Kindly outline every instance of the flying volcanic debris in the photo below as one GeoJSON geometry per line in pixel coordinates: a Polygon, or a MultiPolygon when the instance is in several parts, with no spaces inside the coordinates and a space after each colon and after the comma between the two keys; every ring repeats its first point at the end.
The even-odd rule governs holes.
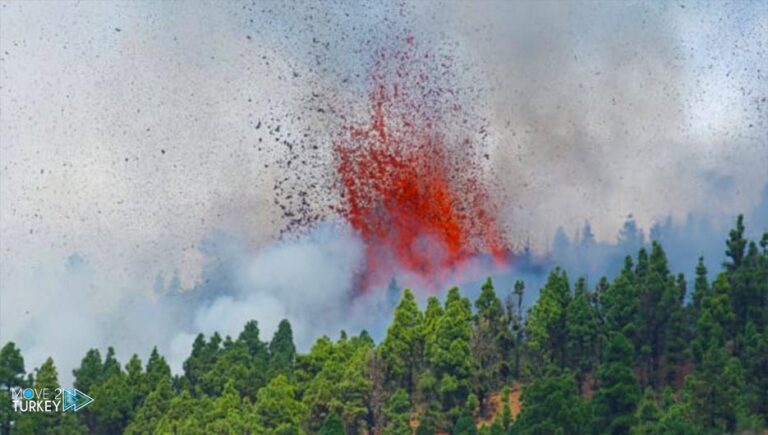
{"type": "Polygon", "coordinates": [[[432,281],[442,281],[441,277],[465,266],[466,260],[477,254],[489,254],[501,263],[506,257],[504,238],[498,224],[496,210],[490,198],[489,184],[484,181],[480,147],[466,130],[455,127],[469,124],[456,92],[444,78],[452,74],[450,59],[420,51],[413,38],[408,36],[402,49],[379,49],[370,76],[371,87],[369,97],[372,115],[369,123],[344,125],[334,141],[335,166],[342,199],[341,212],[362,237],[366,244],[367,266],[361,287],[379,286],[391,279],[395,270],[405,270],[432,281]]]}
{"type": "Polygon", "coordinates": [[[484,140],[487,134],[486,122],[466,108],[476,104],[472,90],[460,86],[453,58],[449,55],[420,49],[414,38],[401,36],[370,51],[373,55],[366,88],[362,93],[365,103],[350,100],[349,94],[320,87],[311,94],[301,115],[307,123],[306,131],[292,138],[280,129],[276,119],[269,120],[265,127],[276,143],[284,145],[283,157],[277,162],[281,170],[274,187],[276,204],[281,208],[285,226],[282,237],[300,237],[331,214],[342,217],[365,243],[365,264],[355,287],[358,291],[385,287],[393,278],[404,275],[415,279],[414,285],[435,289],[452,281],[476,278],[487,272],[489,264],[504,265],[510,252],[498,220],[487,164],[489,157],[484,140]]]}

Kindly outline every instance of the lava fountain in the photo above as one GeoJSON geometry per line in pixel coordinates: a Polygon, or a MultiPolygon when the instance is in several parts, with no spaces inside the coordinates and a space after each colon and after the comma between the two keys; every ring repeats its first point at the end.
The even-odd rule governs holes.
{"type": "Polygon", "coordinates": [[[334,141],[335,164],[342,193],[342,213],[366,243],[367,265],[363,287],[386,284],[398,269],[423,277],[425,282],[442,282],[445,275],[467,266],[467,260],[479,254],[488,254],[502,263],[506,258],[504,239],[497,221],[496,209],[491,202],[489,186],[484,180],[479,147],[468,135],[457,135],[449,120],[462,119],[463,109],[453,89],[444,86],[440,78],[446,67],[446,60],[420,51],[412,38],[407,38],[403,48],[395,51],[379,50],[370,77],[371,89],[369,95],[371,116],[368,122],[344,126],[334,141]]]}

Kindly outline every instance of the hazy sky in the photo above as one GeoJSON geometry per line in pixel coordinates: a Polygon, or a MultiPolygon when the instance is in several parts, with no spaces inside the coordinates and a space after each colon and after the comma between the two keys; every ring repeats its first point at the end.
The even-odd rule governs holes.
{"type": "MultiPolygon", "coordinates": [[[[216,231],[233,234],[252,247],[267,245],[283,224],[273,201],[274,165],[280,151],[271,144],[260,145],[257,123],[278,123],[287,130],[304,128],[312,120],[295,121],[311,92],[328,92],[359,102],[365,112],[365,78],[372,59],[366,46],[394,38],[393,29],[412,31],[419,43],[451,54],[463,85],[476,90],[475,113],[488,121],[492,168],[503,188],[502,219],[514,245],[528,238],[541,247],[561,224],[571,233],[589,219],[599,239],[611,241],[629,213],[644,227],[668,215],[681,220],[689,213],[707,213],[720,219],[755,206],[768,179],[768,2],[661,3],[607,2],[417,2],[400,7],[350,3],[224,2],[15,2],[0,4],[0,341],[22,337],[25,323],[42,312],[29,309],[56,287],[68,257],[77,252],[91,271],[86,286],[71,284],[92,311],[112,312],[127,290],[150,292],[159,272],[179,275],[183,288],[195,285],[206,262],[198,245],[216,231]]],[[[318,134],[318,145],[327,145],[330,137],[318,134]]]]}

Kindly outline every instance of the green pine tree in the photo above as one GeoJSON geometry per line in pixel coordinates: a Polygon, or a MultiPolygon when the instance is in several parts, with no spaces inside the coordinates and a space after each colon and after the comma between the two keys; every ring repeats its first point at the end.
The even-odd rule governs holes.
{"type": "Polygon", "coordinates": [[[395,388],[404,388],[409,395],[414,392],[418,384],[417,376],[421,370],[423,362],[423,350],[424,346],[423,327],[424,318],[417,305],[413,293],[408,289],[404,289],[402,297],[394,312],[394,318],[387,331],[387,335],[381,345],[381,355],[384,361],[388,382],[395,388]]]}
{"type": "Polygon", "coordinates": [[[269,379],[281,374],[290,380],[293,376],[293,372],[296,356],[296,349],[293,340],[293,335],[291,325],[287,319],[283,319],[279,324],[277,329],[269,345],[269,353],[270,355],[268,367],[269,379]]]}
{"type": "Polygon", "coordinates": [[[655,397],[654,391],[650,388],[646,388],[642,398],[638,404],[635,416],[635,420],[636,424],[632,427],[630,433],[633,435],[652,435],[660,433],[659,425],[659,421],[661,417],[661,412],[655,397]]]}
{"type": "Polygon", "coordinates": [[[523,404],[521,412],[515,421],[511,429],[513,433],[524,435],[555,434],[572,434],[589,433],[591,429],[589,421],[590,415],[587,407],[578,393],[578,388],[572,375],[564,374],[558,374],[559,368],[551,366],[542,376],[524,385],[521,399],[523,404]]]}
{"type": "Polygon", "coordinates": [[[170,376],[160,378],[153,391],[147,397],[141,406],[136,412],[134,417],[131,422],[126,428],[124,433],[127,435],[138,435],[150,433],[154,433],[159,423],[169,408],[173,393],[170,376]]]}
{"type": "Polygon", "coordinates": [[[505,346],[510,340],[510,334],[505,324],[506,318],[501,301],[497,296],[490,278],[489,277],[483,285],[479,296],[475,303],[476,313],[473,319],[473,326],[471,339],[472,381],[473,391],[480,400],[481,404],[485,407],[488,394],[494,390],[498,390],[505,380],[503,376],[506,357],[505,352],[505,346]]]}
{"type": "MultiPolygon", "coordinates": [[[[24,360],[20,351],[13,342],[7,342],[0,351],[0,396],[10,399],[12,390],[27,387],[24,377],[25,372],[24,365],[24,360]]],[[[18,417],[14,411],[12,400],[0,400],[0,434],[5,435],[9,434],[11,430],[11,426],[18,417]]]]}
{"type": "Polygon", "coordinates": [[[438,390],[441,396],[442,410],[451,413],[453,419],[457,416],[470,391],[471,361],[470,339],[472,334],[471,321],[472,312],[469,300],[461,296],[458,288],[454,287],[447,293],[444,312],[437,323],[435,333],[426,344],[427,361],[439,384],[438,390]]]}
{"type": "Polygon", "coordinates": [[[306,407],[297,399],[296,388],[284,374],[279,374],[265,386],[259,390],[255,406],[256,422],[266,430],[273,432],[289,429],[299,431],[307,412],[306,407]]]}
{"type": "Polygon", "coordinates": [[[567,325],[566,318],[567,308],[572,298],[566,273],[559,269],[555,269],[549,276],[547,282],[541,291],[539,298],[530,311],[526,328],[526,333],[528,340],[528,346],[536,357],[533,361],[529,361],[529,369],[537,372],[548,364],[554,364],[561,368],[565,368],[566,364],[567,340],[567,325]]]}
{"type": "Polygon", "coordinates": [[[603,363],[597,373],[597,382],[598,390],[593,400],[594,413],[596,421],[595,425],[602,433],[611,434],[627,434],[635,422],[635,409],[640,397],[640,386],[633,372],[631,344],[622,334],[614,333],[609,336],[603,363]]]}
{"type": "Polygon", "coordinates": [[[411,405],[408,394],[404,389],[401,388],[396,390],[388,400],[384,411],[386,419],[386,424],[383,433],[387,435],[410,435],[412,432],[410,426],[411,405]]]}
{"type": "Polygon", "coordinates": [[[576,284],[574,297],[566,309],[566,325],[568,361],[568,365],[575,375],[580,392],[587,374],[593,370],[597,351],[599,326],[597,310],[591,303],[591,297],[586,288],[586,283],[584,279],[579,279],[576,284]]]}

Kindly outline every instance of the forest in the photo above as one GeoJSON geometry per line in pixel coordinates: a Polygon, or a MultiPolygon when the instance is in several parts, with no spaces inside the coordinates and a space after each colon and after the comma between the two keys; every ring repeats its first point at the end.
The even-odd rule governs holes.
{"type": "Polygon", "coordinates": [[[747,240],[742,216],[724,239],[725,260],[720,271],[708,271],[701,257],[693,278],[671,272],[663,246],[656,241],[627,256],[615,279],[603,278],[589,285],[584,277],[570,277],[559,267],[551,271],[533,306],[524,307],[525,282],[519,281],[508,292],[495,289],[490,277],[474,302],[452,287],[442,300],[430,296],[422,311],[412,291],[404,289],[384,339],[377,344],[365,330],[353,337],[342,331],[339,338],[319,337],[307,354],[296,352],[290,323],[284,319],[269,342],[261,337],[257,320],[248,322],[237,337],[198,334],[181,372],[175,375],[156,348],[144,362],[135,354],[124,364],[117,360],[114,349],[88,351],[74,372],[74,386],[96,399],[77,413],[14,413],[9,391],[19,387],[58,388],[58,375],[53,358],[28,373],[20,349],[11,341],[0,349],[0,432],[6,434],[411,434],[675,434],[765,433],[768,422],[768,233],[755,241],[747,240]]]}

